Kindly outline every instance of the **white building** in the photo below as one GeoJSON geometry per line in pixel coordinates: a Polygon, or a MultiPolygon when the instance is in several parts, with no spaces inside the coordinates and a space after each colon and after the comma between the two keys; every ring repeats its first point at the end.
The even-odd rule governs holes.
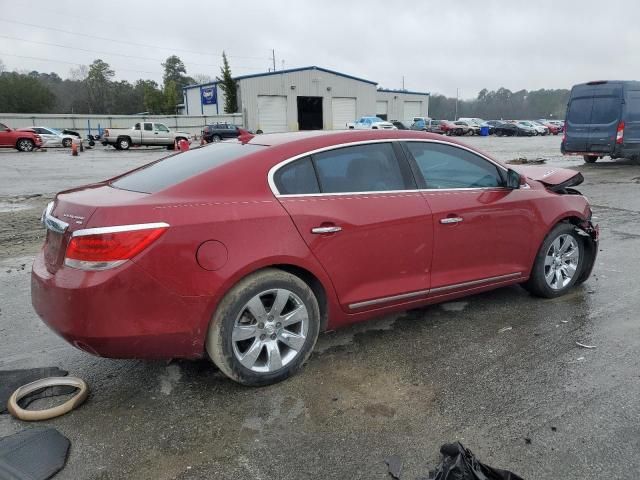
{"type": "MultiPolygon", "coordinates": [[[[378,90],[375,82],[315,66],[235,77],[238,88],[239,110],[243,115],[245,127],[254,131],[272,132],[319,129],[345,129],[348,122],[354,122],[358,117],[378,114],[378,107],[386,107],[387,120],[410,120],[415,116],[427,116],[429,94],[403,91],[378,90]]],[[[224,94],[218,82],[188,86],[183,89],[184,101],[183,113],[187,115],[216,115],[224,113],[224,94]]]]}

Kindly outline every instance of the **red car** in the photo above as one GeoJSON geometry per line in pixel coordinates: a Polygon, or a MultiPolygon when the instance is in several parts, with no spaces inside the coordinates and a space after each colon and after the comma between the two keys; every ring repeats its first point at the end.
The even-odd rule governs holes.
{"type": "Polygon", "coordinates": [[[465,124],[459,124],[458,122],[454,122],[446,120],[442,120],[440,123],[440,128],[443,133],[448,136],[454,135],[459,136],[465,135],[470,132],[470,128],[465,124]]]}
{"type": "Polygon", "coordinates": [[[0,147],[5,147],[14,148],[20,151],[27,152],[31,151],[35,148],[38,148],[42,146],[42,141],[40,136],[32,131],[26,130],[15,130],[1,123],[0,124],[0,147]]]}
{"type": "Polygon", "coordinates": [[[507,285],[521,284],[536,296],[557,297],[589,277],[597,253],[598,229],[591,222],[591,210],[586,198],[572,188],[583,180],[579,172],[551,167],[519,167],[518,172],[469,147],[435,134],[405,130],[353,131],[242,135],[237,142],[216,143],[165,158],[104,182],[59,193],[43,214],[48,237],[32,268],[32,303],[44,322],[74,346],[98,356],[131,358],[210,357],[232,380],[249,385],[263,385],[283,380],[300,368],[313,349],[318,333],[388,313],[453,299],[507,285]]]}

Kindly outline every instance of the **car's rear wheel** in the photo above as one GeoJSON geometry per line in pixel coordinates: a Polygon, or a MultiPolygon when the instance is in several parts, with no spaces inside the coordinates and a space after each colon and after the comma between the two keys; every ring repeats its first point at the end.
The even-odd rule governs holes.
{"type": "Polygon", "coordinates": [[[62,141],[62,146],[66,148],[67,148],[71,147],[72,141],[72,139],[68,138],[64,138],[62,141]]]}
{"type": "Polygon", "coordinates": [[[585,258],[585,254],[583,241],[576,231],[575,226],[567,223],[562,223],[555,226],[547,236],[539,249],[529,280],[522,286],[535,295],[547,298],[554,298],[565,294],[576,282],[580,277],[585,258]]]}
{"type": "Polygon", "coordinates": [[[212,142],[216,143],[221,141],[222,139],[220,135],[213,135],[212,138],[212,142]]]}
{"type": "Polygon", "coordinates": [[[23,152],[29,152],[33,150],[35,146],[35,144],[32,140],[28,139],[19,139],[16,145],[17,150],[23,152]]]}
{"type": "Polygon", "coordinates": [[[131,144],[130,140],[126,137],[122,137],[117,140],[117,146],[118,146],[120,150],[127,150],[130,148],[131,144]]]}
{"type": "Polygon", "coordinates": [[[318,336],[320,321],[318,302],[309,286],[298,277],[277,269],[264,269],[243,279],[226,294],[216,311],[210,324],[206,342],[206,347],[210,357],[223,373],[236,382],[250,386],[262,386],[282,381],[298,371],[311,353],[318,336]]]}
{"type": "Polygon", "coordinates": [[[583,158],[586,164],[587,163],[595,163],[598,159],[598,157],[596,156],[584,155],[583,158]]]}

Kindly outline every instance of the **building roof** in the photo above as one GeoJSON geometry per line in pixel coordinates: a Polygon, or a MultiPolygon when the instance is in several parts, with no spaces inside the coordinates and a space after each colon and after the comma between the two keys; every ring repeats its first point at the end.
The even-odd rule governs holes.
{"type": "Polygon", "coordinates": [[[411,91],[400,89],[392,89],[378,88],[378,90],[376,91],[382,92],[400,94],[408,94],[419,95],[430,96],[430,92],[419,92],[411,91]]]}
{"type": "MultiPolygon", "coordinates": [[[[332,74],[357,81],[377,85],[377,82],[360,78],[321,67],[315,66],[306,66],[308,67],[303,67],[291,69],[278,70],[274,71],[245,75],[234,77],[234,81],[260,77],[285,74],[309,70],[315,70],[332,74]]],[[[183,87],[183,90],[215,85],[221,82],[215,81],[206,83],[190,85],[183,87]]]]}

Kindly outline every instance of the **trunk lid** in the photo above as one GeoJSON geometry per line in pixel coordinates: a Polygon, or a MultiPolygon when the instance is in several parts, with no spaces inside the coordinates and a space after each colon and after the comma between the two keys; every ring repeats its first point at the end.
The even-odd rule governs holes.
{"type": "Polygon", "coordinates": [[[51,273],[55,273],[63,263],[67,245],[73,232],[86,228],[91,218],[98,208],[117,206],[121,204],[130,204],[135,201],[148,197],[148,194],[115,189],[105,184],[98,184],[65,191],[58,194],[53,203],[53,208],[44,214],[43,218],[47,231],[43,249],[46,268],[51,273]]]}
{"type": "Polygon", "coordinates": [[[581,184],[584,180],[582,173],[569,169],[548,167],[530,166],[512,166],[511,168],[528,179],[540,182],[552,191],[559,191],[565,188],[572,187],[581,184]]]}

